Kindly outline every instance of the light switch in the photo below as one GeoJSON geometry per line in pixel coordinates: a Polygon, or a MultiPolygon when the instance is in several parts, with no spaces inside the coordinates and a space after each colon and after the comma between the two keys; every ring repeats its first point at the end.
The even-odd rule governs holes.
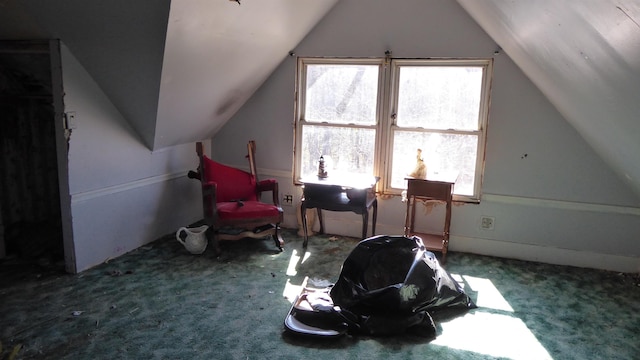
{"type": "Polygon", "coordinates": [[[76,129],[77,127],[76,117],[76,113],[75,111],[72,111],[65,113],[66,121],[66,128],[69,129],[76,129]]]}

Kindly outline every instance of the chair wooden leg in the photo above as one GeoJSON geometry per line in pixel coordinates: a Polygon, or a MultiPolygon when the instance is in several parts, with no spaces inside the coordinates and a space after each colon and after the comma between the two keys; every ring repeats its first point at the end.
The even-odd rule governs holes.
{"type": "Polygon", "coordinates": [[[279,224],[275,224],[275,233],[273,236],[276,246],[280,251],[281,252],[283,251],[284,241],[281,236],[279,232],[279,224]]]}
{"type": "Polygon", "coordinates": [[[210,240],[211,238],[211,244],[213,248],[216,255],[217,256],[219,256],[222,252],[220,247],[220,243],[217,230],[210,228],[209,227],[208,231],[211,231],[210,240]]]}

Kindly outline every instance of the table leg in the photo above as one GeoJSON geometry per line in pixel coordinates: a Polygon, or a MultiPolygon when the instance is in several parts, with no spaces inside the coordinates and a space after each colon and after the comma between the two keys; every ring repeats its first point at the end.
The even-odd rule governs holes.
{"type": "Polygon", "coordinates": [[[378,208],[377,199],[375,199],[373,203],[373,210],[372,229],[372,236],[375,236],[375,232],[377,219],[377,212],[378,208]]]}
{"type": "Polygon", "coordinates": [[[317,210],[319,223],[320,225],[319,234],[324,234],[324,226],[323,217],[322,213],[321,208],[318,207],[317,210]]]}
{"type": "Polygon", "coordinates": [[[368,209],[365,209],[365,210],[362,215],[363,216],[362,227],[362,239],[365,239],[367,234],[368,226],[368,209]]]}
{"type": "Polygon", "coordinates": [[[303,201],[300,207],[302,224],[304,236],[303,249],[307,249],[308,239],[307,221],[306,214],[306,208],[304,203],[303,201]]]}

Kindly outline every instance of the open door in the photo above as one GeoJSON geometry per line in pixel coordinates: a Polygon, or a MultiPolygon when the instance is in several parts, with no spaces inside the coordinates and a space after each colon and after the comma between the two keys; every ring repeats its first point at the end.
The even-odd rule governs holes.
{"type": "Polygon", "coordinates": [[[60,267],[71,273],[75,272],[69,196],[67,162],[67,144],[63,119],[63,102],[61,61],[58,41],[0,41],[0,111],[3,115],[0,127],[0,254],[4,261],[34,263],[39,266],[60,267]]]}

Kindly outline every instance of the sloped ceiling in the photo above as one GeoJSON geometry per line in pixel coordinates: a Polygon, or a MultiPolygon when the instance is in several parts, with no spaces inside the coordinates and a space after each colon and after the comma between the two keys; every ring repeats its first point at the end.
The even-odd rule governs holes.
{"type": "MultiPolygon", "coordinates": [[[[226,0],[115,0],[105,1],[67,0],[63,2],[34,0],[0,0],[0,39],[61,39],[85,67],[151,150],[212,137],[247,100],[287,55],[339,0],[242,0],[238,2],[226,0]]],[[[613,169],[640,195],[640,17],[640,3],[636,0],[482,0],[457,0],[460,4],[501,47],[613,169]]]]}
{"type": "MultiPolygon", "coordinates": [[[[99,1],[69,0],[63,2],[31,0],[8,0],[0,4],[0,38],[14,40],[47,39],[61,39],[80,62],[137,132],[141,140],[152,149],[154,135],[160,80],[170,0],[121,0],[99,1]]],[[[79,120],[82,121],[82,114],[78,114],[79,120]]]]}
{"type": "Polygon", "coordinates": [[[640,2],[636,0],[572,0],[564,1],[550,0],[520,1],[508,0],[457,0],[461,5],[498,44],[600,155],[631,187],[640,197],[640,2]]]}
{"type": "Polygon", "coordinates": [[[39,0],[0,0],[0,40],[61,39],[82,64],[135,130],[147,147],[153,150],[212,137],[246,101],[288,54],[334,5],[338,0],[190,0],[88,0],[43,1],[39,0]]]}
{"type": "Polygon", "coordinates": [[[212,136],[240,108],[286,57],[289,53],[335,4],[338,0],[241,0],[240,4],[227,0],[173,0],[171,5],[163,65],[154,148],[166,147],[212,136]]]}

